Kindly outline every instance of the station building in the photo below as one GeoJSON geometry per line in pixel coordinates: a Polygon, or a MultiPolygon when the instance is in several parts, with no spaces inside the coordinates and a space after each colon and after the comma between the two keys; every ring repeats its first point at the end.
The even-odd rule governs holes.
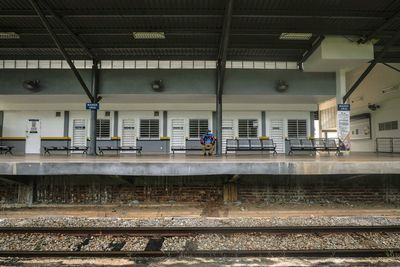
{"type": "MultiPolygon", "coordinates": [[[[367,1],[362,5],[357,1],[262,1],[258,0],[196,1],[101,1],[95,5],[88,1],[13,0],[0,2],[0,147],[11,148],[13,155],[0,155],[0,178],[7,183],[33,176],[36,182],[21,183],[32,195],[36,186],[56,183],[57,179],[47,180],[48,176],[112,175],[115,183],[119,181],[115,176],[204,176],[211,189],[234,185],[237,191],[237,175],[399,175],[400,128],[400,14],[400,3],[391,0],[367,1]],[[338,142],[339,149],[350,150],[345,157],[298,151],[301,157],[287,156],[291,146],[290,140],[340,139],[343,126],[348,131],[345,147],[338,142]],[[278,154],[256,152],[240,158],[241,151],[226,154],[226,140],[273,140],[278,154]],[[200,148],[200,138],[209,128],[217,137],[217,157],[205,158],[200,151],[189,148],[200,148]],[[100,147],[142,147],[142,158],[136,150],[101,156],[100,147]],[[349,122],[341,122],[338,104],[350,109],[349,122]],[[45,147],[66,147],[67,151],[52,151],[50,156],[45,154],[45,147]],[[81,157],[82,150],[69,151],[72,147],[88,149],[88,156],[81,157]],[[222,176],[215,180],[213,174],[222,176]]],[[[394,188],[395,200],[400,191],[390,176],[387,185],[376,181],[364,180],[373,192],[377,182],[384,197],[394,188]]],[[[65,181],[81,181],[75,177],[66,177],[65,181]]],[[[265,182],[254,180],[257,186],[265,182]]]]}

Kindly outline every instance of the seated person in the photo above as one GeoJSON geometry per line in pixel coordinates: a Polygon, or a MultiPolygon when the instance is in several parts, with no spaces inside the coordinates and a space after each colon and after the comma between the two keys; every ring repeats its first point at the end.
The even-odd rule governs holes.
{"type": "Polygon", "coordinates": [[[202,146],[202,150],[204,154],[204,156],[206,156],[208,151],[208,155],[211,156],[214,151],[216,138],[215,138],[213,133],[209,130],[207,130],[207,133],[203,135],[200,141],[202,146]]]}

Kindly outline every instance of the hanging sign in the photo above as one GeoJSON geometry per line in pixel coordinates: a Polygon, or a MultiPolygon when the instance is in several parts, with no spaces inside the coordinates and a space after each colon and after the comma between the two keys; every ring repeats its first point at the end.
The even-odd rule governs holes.
{"type": "Polygon", "coordinates": [[[338,104],[337,107],[337,131],[340,144],[341,150],[350,150],[350,104],[338,104]]]}
{"type": "Polygon", "coordinates": [[[99,103],[86,103],[86,109],[89,110],[99,110],[99,103]]]}

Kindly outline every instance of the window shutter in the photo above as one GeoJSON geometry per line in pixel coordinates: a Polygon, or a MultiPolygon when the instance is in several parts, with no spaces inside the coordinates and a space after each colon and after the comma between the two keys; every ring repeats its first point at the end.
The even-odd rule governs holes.
{"type": "Polygon", "coordinates": [[[239,138],[257,138],[258,134],[258,121],[255,119],[240,119],[238,122],[239,134],[239,138]]]}
{"type": "Polygon", "coordinates": [[[150,139],[159,139],[159,120],[157,119],[144,119],[140,120],[140,136],[141,138],[150,139]]]}
{"type": "Polygon", "coordinates": [[[189,122],[189,137],[197,139],[200,138],[207,132],[208,128],[208,120],[206,119],[190,119],[189,122]]]}

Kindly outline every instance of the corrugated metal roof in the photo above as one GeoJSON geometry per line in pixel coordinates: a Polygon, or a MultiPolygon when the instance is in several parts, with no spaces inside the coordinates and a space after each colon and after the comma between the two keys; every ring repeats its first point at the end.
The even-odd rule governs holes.
{"type": "MultiPolygon", "coordinates": [[[[97,56],[111,59],[128,58],[133,59],[147,57],[151,59],[172,58],[214,59],[218,51],[225,11],[225,1],[221,0],[99,0],[94,1],[76,0],[38,0],[39,4],[45,1],[50,8],[60,16],[68,27],[81,38],[87,47],[91,49],[97,56]],[[163,31],[167,37],[163,40],[133,40],[132,31],[163,31]]],[[[313,39],[320,34],[368,36],[400,10],[400,1],[387,0],[234,0],[234,5],[229,46],[228,60],[242,59],[263,60],[299,60],[307,49],[311,47],[313,39]],[[278,38],[281,32],[312,32],[315,36],[309,41],[282,41],[278,38]]],[[[54,58],[62,58],[28,0],[1,0],[0,5],[0,31],[13,31],[20,34],[20,39],[10,40],[0,40],[0,59],[16,57],[29,59],[54,58]]],[[[78,44],[52,16],[47,16],[52,27],[58,35],[63,45],[70,49],[73,57],[82,57],[87,56],[78,44]]],[[[377,46],[383,46],[400,28],[400,16],[374,37],[379,39],[377,46]]],[[[391,52],[390,58],[400,58],[400,52],[391,52]]],[[[43,12],[48,14],[41,4],[43,12]]]]}

